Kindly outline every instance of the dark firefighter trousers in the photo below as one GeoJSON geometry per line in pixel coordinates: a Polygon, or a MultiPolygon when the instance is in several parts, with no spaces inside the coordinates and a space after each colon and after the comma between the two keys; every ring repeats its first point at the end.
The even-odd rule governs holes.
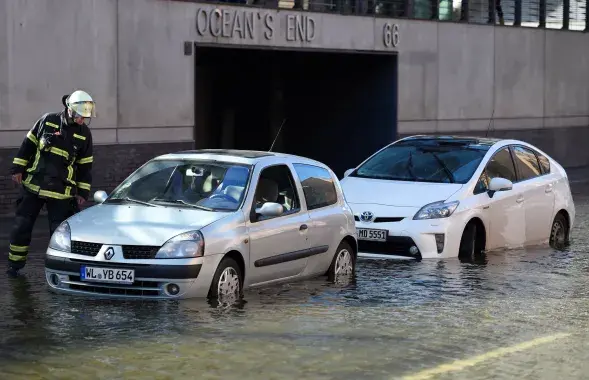
{"type": "Polygon", "coordinates": [[[47,206],[50,237],[61,223],[78,211],[75,198],[69,199],[58,199],[41,197],[23,188],[21,191],[21,195],[17,201],[16,218],[10,237],[9,256],[9,266],[16,269],[21,269],[25,266],[32,237],[33,227],[44,204],[47,206]]]}

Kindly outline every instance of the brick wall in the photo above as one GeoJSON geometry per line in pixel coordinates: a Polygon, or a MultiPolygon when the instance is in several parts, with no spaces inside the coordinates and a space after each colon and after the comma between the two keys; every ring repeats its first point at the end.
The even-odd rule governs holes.
{"type": "MultiPolygon", "coordinates": [[[[191,142],[184,143],[164,143],[105,145],[95,145],[94,150],[93,182],[89,201],[85,207],[92,205],[92,195],[94,191],[99,190],[111,191],[128,175],[148,160],[159,155],[193,148],[191,142]]],[[[0,216],[9,216],[14,214],[15,201],[19,191],[16,184],[11,181],[10,168],[17,149],[0,149],[0,216]]]]}

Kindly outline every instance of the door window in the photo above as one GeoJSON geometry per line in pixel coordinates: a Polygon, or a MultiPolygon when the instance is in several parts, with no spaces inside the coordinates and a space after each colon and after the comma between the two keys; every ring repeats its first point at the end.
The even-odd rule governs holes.
{"type": "Polygon", "coordinates": [[[520,146],[514,146],[513,150],[515,154],[515,159],[518,170],[519,171],[520,181],[523,181],[534,178],[541,175],[541,170],[536,156],[534,152],[527,148],[520,146]]]}
{"type": "Polygon", "coordinates": [[[507,179],[513,182],[516,182],[516,173],[514,163],[508,148],[506,147],[495,153],[495,154],[488,163],[479,180],[475,189],[474,194],[478,194],[487,191],[491,180],[493,178],[499,177],[507,179]]]}
{"type": "Polygon", "coordinates": [[[262,170],[256,188],[251,218],[252,222],[271,219],[260,215],[256,215],[255,210],[260,207],[265,203],[270,202],[277,203],[283,206],[284,212],[281,216],[293,214],[300,211],[300,204],[293,177],[289,167],[285,165],[278,165],[268,167],[262,170]]]}
{"type": "Polygon", "coordinates": [[[537,153],[538,160],[540,165],[542,169],[542,173],[545,174],[551,173],[550,172],[550,163],[547,157],[539,153],[537,153]]]}
{"type": "Polygon", "coordinates": [[[315,166],[303,164],[295,164],[293,165],[302,185],[308,210],[316,209],[328,206],[337,203],[337,194],[332,177],[328,171],[322,168],[315,166]]]}

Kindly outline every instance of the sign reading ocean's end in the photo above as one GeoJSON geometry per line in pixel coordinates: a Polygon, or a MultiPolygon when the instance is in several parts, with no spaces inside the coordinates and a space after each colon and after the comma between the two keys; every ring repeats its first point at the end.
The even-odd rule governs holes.
{"type": "Polygon", "coordinates": [[[253,41],[260,36],[270,41],[279,38],[284,38],[287,42],[310,43],[315,39],[317,32],[317,22],[312,16],[300,14],[290,14],[284,15],[284,21],[280,20],[278,14],[264,11],[237,9],[211,9],[199,8],[196,13],[196,30],[199,36],[231,39],[241,41],[253,41]],[[284,31],[278,30],[279,27],[284,27],[284,31]]]}

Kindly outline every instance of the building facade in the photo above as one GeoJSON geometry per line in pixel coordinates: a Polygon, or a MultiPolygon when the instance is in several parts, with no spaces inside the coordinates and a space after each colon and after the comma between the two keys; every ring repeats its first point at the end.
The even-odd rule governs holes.
{"type": "Polygon", "coordinates": [[[589,152],[578,147],[589,135],[589,34],[579,31],[452,22],[381,17],[377,15],[330,14],[321,9],[315,11],[269,8],[164,0],[0,0],[0,214],[12,214],[17,191],[8,174],[13,155],[28,131],[42,113],[61,110],[61,96],[78,88],[88,91],[97,101],[97,117],[91,125],[95,145],[93,190],[109,190],[148,159],[167,152],[202,147],[269,148],[283,126],[273,149],[308,155],[321,159],[341,172],[377,148],[400,136],[425,133],[488,135],[520,138],[535,144],[568,167],[589,165],[589,152]]]}

